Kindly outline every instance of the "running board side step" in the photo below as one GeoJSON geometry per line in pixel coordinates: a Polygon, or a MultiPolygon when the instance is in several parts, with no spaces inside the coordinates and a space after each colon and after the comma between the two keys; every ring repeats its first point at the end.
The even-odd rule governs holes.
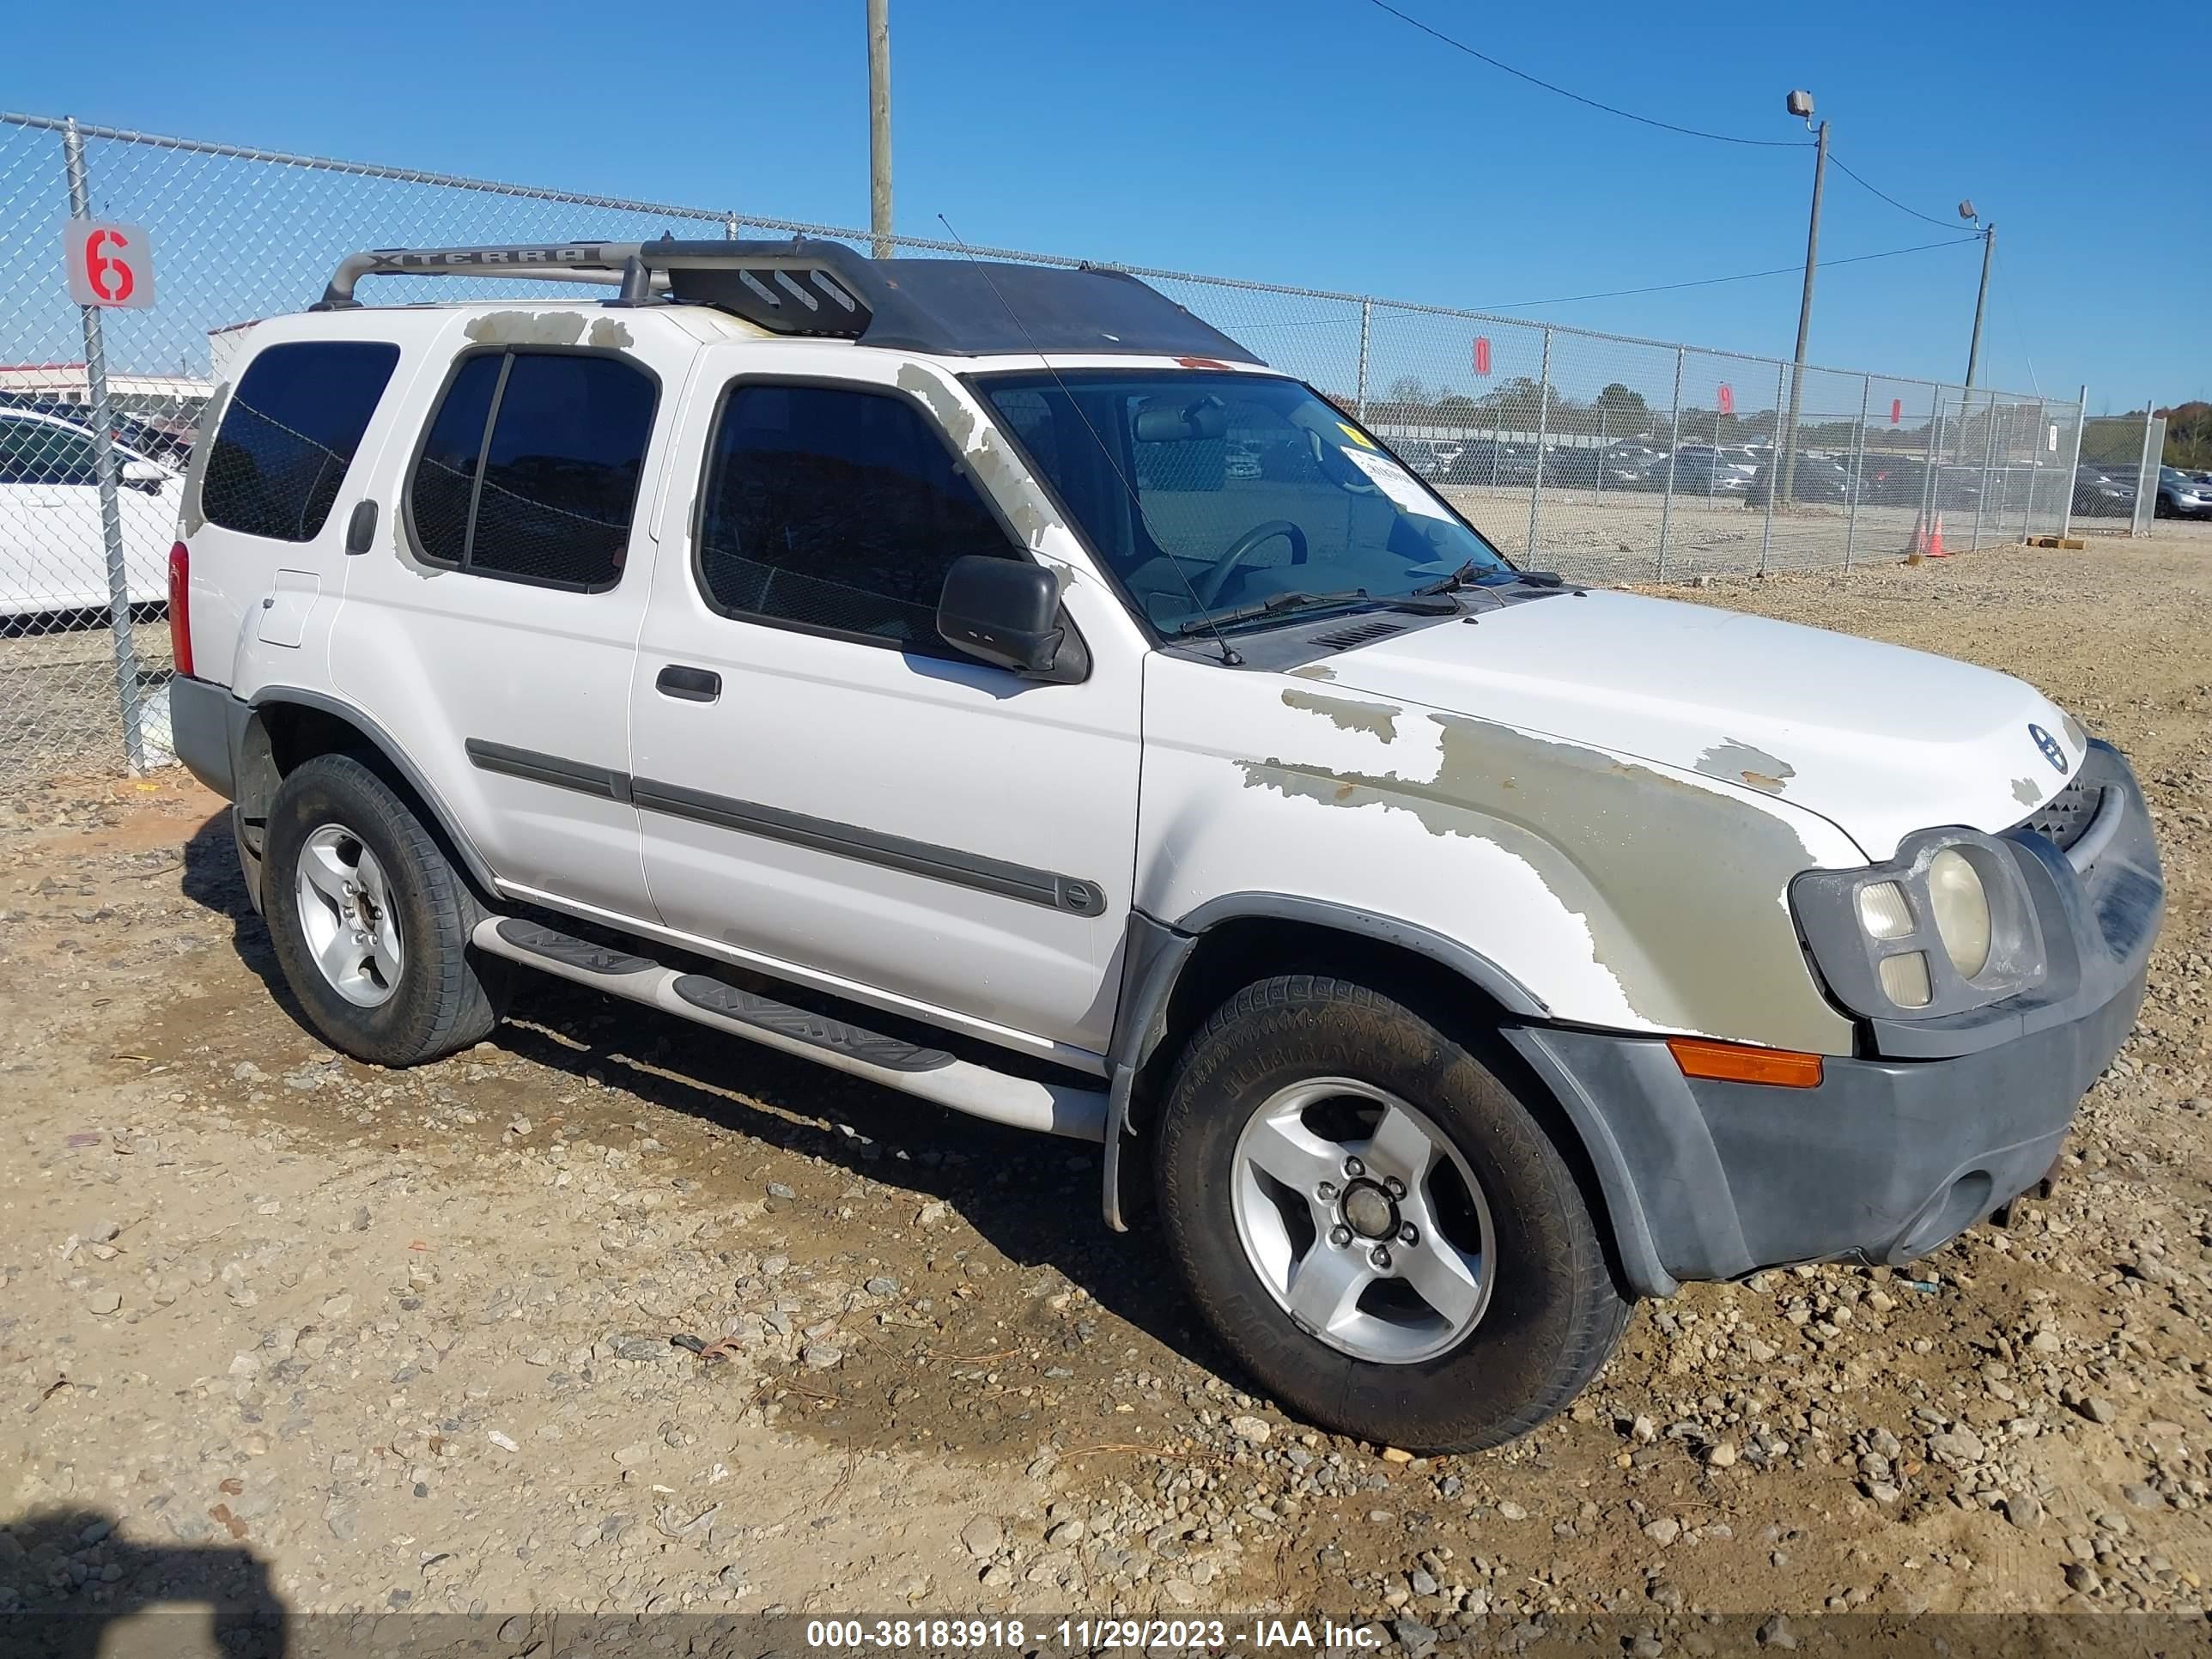
{"type": "Polygon", "coordinates": [[[585,940],[536,921],[496,916],[480,922],[471,939],[480,950],[957,1110],[1013,1127],[1097,1142],[1104,1140],[1105,1092],[1018,1077],[772,999],[702,974],[683,972],[641,956],[585,940]]]}

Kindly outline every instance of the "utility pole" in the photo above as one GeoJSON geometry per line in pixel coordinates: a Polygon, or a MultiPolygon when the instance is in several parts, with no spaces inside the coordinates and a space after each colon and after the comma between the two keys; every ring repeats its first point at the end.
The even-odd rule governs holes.
{"type": "MultiPolygon", "coordinates": [[[[1769,477],[1770,506],[1778,500],[1784,504],[1793,501],[1799,424],[1817,263],[1820,213],[1829,142],[1829,123],[1823,118],[1816,129],[1816,157],[1808,225],[1808,248],[1786,427],[1776,474],[1769,477]]],[[[1793,89],[1784,101],[1788,112],[1811,125],[1814,105],[1811,93],[1793,89]]]]}
{"type": "MultiPolygon", "coordinates": [[[[1978,353],[1987,295],[1990,277],[1996,228],[1993,222],[1983,228],[1982,234],[1984,247],[1965,383],[1966,389],[1973,386],[1978,363],[1978,353]]],[[[1967,204],[1962,204],[1962,213],[1967,204]]]]}
{"type": "Polygon", "coordinates": [[[866,0],[871,184],[871,254],[877,260],[893,257],[890,58],[887,0],[866,0]]]}

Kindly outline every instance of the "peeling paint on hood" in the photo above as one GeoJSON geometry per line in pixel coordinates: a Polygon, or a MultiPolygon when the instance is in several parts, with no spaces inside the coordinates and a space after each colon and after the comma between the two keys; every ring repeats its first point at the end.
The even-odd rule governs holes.
{"type": "Polygon", "coordinates": [[[1903,836],[1923,827],[1963,823],[1993,834],[2009,827],[2063,784],[2086,752],[2086,733],[2033,687],[2011,677],[1930,654],[1733,611],[1595,589],[1583,599],[1516,605],[1484,616],[1482,628],[1418,628],[1331,657],[1337,690],[1481,719],[1719,778],[1784,799],[1829,819],[1875,860],[1890,856],[1903,836]],[[2048,767],[2029,732],[2031,723],[2065,733],[2066,775],[2048,767]],[[2042,793],[2029,802],[2015,788],[2022,776],[2035,778],[2042,793]]]}
{"type": "Polygon", "coordinates": [[[1770,793],[1780,793],[1796,769],[1786,761],[1730,738],[1703,752],[1698,757],[1694,769],[1707,775],[1743,783],[1770,793]]]}

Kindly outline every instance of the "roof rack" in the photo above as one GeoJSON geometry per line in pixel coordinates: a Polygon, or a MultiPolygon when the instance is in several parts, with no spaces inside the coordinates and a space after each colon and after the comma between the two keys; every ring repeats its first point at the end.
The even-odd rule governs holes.
{"type": "Polygon", "coordinates": [[[873,346],[958,356],[1054,352],[1188,356],[1228,363],[1258,364],[1261,359],[1133,276],[1103,267],[1058,268],[970,259],[873,260],[840,243],[801,237],[780,241],[685,240],[658,240],[428,249],[380,249],[355,252],[340,263],[314,311],[355,308],[355,286],[362,276],[497,276],[594,283],[617,287],[613,306],[643,306],[661,299],[714,306],[778,335],[849,339],[873,346]]]}

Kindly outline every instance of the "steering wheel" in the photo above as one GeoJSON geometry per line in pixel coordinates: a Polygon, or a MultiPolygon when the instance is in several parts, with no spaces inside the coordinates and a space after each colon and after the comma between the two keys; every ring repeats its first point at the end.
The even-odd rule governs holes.
{"type": "Polygon", "coordinates": [[[1230,576],[1252,551],[1269,540],[1279,536],[1290,543],[1292,563],[1304,563],[1308,556],[1308,544],[1304,532],[1297,524],[1279,519],[1261,523],[1243,533],[1200,580],[1194,591],[1202,608],[1212,606],[1230,576]]]}

